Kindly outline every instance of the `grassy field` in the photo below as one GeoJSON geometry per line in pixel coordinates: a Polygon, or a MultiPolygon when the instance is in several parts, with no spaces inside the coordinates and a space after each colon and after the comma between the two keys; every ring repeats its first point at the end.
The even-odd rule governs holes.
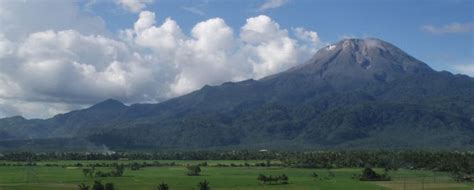
{"type": "MultiPolygon", "coordinates": [[[[214,167],[219,164],[228,164],[258,163],[264,161],[207,161],[210,167],[202,167],[201,176],[186,176],[187,169],[182,165],[202,163],[204,161],[169,161],[158,161],[162,163],[169,163],[174,162],[178,166],[148,167],[136,171],[126,170],[123,177],[113,177],[101,178],[101,182],[112,182],[119,190],[151,190],[155,186],[163,181],[169,185],[171,189],[197,189],[197,183],[204,180],[208,180],[212,189],[218,189],[225,190],[230,189],[237,190],[269,189],[320,190],[326,189],[330,190],[347,189],[355,190],[388,189],[446,189],[473,190],[474,184],[460,183],[453,182],[447,173],[435,173],[428,171],[402,170],[390,173],[394,181],[384,182],[362,182],[350,178],[355,174],[360,174],[362,169],[351,168],[345,169],[336,169],[330,170],[335,174],[335,178],[325,179],[328,174],[328,170],[270,167],[214,167]],[[255,180],[259,174],[272,175],[279,175],[283,173],[290,177],[289,184],[285,185],[264,185],[255,180]],[[310,175],[315,172],[321,176],[317,179],[310,175]]],[[[83,176],[82,169],[78,167],[45,167],[46,164],[72,165],[79,162],[83,164],[100,163],[124,163],[137,161],[61,161],[57,162],[39,162],[37,167],[13,166],[0,166],[0,190],[63,190],[78,189],[77,184],[84,182],[91,185],[94,180],[83,176]]],[[[113,169],[104,167],[97,170],[108,171],[113,169]]]]}

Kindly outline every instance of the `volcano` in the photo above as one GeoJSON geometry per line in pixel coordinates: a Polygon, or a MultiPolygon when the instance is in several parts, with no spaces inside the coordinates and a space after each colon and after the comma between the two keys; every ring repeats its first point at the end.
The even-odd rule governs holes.
{"type": "Polygon", "coordinates": [[[137,104],[126,106],[115,100],[108,100],[86,109],[63,114],[44,120],[28,120],[21,118],[8,118],[0,120],[0,135],[4,139],[0,144],[4,149],[20,147],[24,139],[42,139],[50,147],[59,142],[71,141],[120,149],[234,149],[238,148],[247,149],[269,148],[278,149],[332,149],[336,148],[353,149],[416,149],[423,148],[446,149],[468,149],[474,147],[474,79],[464,75],[454,75],[446,71],[438,72],[390,43],[374,38],[346,39],[322,48],[308,61],[286,71],[256,80],[251,79],[239,82],[228,82],[218,86],[206,86],[192,93],[157,104],[137,104]]]}

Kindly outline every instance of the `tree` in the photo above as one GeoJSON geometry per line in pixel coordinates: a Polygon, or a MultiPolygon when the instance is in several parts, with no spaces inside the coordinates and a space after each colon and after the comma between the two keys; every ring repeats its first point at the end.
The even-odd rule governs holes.
{"type": "Polygon", "coordinates": [[[78,185],[79,190],[89,190],[89,186],[83,183],[82,183],[78,185]]]}
{"type": "Polygon", "coordinates": [[[267,176],[263,175],[264,174],[259,174],[259,177],[258,175],[257,180],[262,181],[265,185],[268,180],[267,176]]]}
{"type": "Polygon", "coordinates": [[[115,170],[111,172],[112,176],[115,177],[119,177],[123,176],[125,168],[126,167],[122,164],[118,165],[115,166],[115,170]]]}
{"type": "Polygon", "coordinates": [[[389,181],[390,179],[390,177],[389,176],[385,174],[381,175],[377,174],[375,171],[368,167],[363,170],[362,174],[359,179],[362,181],[389,181]]]}
{"type": "Polygon", "coordinates": [[[271,182],[278,184],[278,183],[283,184],[288,184],[288,181],[289,179],[287,175],[283,174],[279,176],[266,176],[262,174],[258,174],[260,175],[257,178],[257,180],[262,181],[265,185],[268,182],[273,183],[271,182]]]}
{"type": "Polygon", "coordinates": [[[189,176],[198,176],[200,174],[201,170],[201,168],[200,167],[196,165],[197,166],[191,165],[193,166],[187,166],[188,171],[187,174],[189,176]]]}
{"type": "Polygon", "coordinates": [[[199,190],[210,190],[209,182],[206,180],[202,181],[204,182],[199,182],[199,185],[198,183],[199,190]]]}
{"type": "Polygon", "coordinates": [[[130,165],[130,169],[133,170],[139,170],[141,167],[139,163],[135,162],[134,163],[130,165]]]}
{"type": "Polygon", "coordinates": [[[288,180],[289,180],[288,176],[284,174],[280,175],[282,176],[278,176],[277,182],[280,181],[281,181],[282,184],[288,184],[288,180]]]}
{"type": "Polygon", "coordinates": [[[103,184],[99,181],[95,181],[93,186],[92,189],[93,190],[105,190],[105,188],[103,184]]]}
{"type": "Polygon", "coordinates": [[[158,185],[155,189],[158,190],[168,190],[169,189],[168,185],[163,182],[162,183],[158,185]]]}

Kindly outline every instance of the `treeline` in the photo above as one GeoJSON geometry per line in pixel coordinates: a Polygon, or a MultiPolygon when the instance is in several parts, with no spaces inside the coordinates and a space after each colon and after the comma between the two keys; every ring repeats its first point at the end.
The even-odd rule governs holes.
{"type": "Polygon", "coordinates": [[[288,184],[288,180],[289,180],[288,176],[284,174],[276,176],[271,176],[273,175],[267,176],[263,174],[259,174],[259,177],[258,175],[257,180],[263,182],[263,184],[268,184],[266,183],[273,184],[288,184]]]}
{"type": "Polygon", "coordinates": [[[384,151],[364,152],[311,152],[290,154],[280,160],[283,164],[295,167],[312,168],[341,168],[352,167],[363,168],[368,166],[380,168],[393,169],[403,168],[412,169],[423,169],[441,171],[455,171],[459,170],[467,172],[474,172],[474,152],[438,152],[416,151],[400,151],[394,152],[384,151]]]}
{"type": "Polygon", "coordinates": [[[94,178],[95,177],[122,177],[124,173],[125,169],[125,165],[121,164],[122,165],[116,165],[114,168],[114,170],[108,172],[100,171],[95,171],[95,167],[89,168],[83,168],[82,170],[84,177],[94,178]]]}
{"type": "MultiPolygon", "coordinates": [[[[154,160],[156,161],[130,162],[123,163],[113,162],[100,162],[98,161],[94,163],[79,163],[81,162],[73,163],[60,163],[62,164],[54,163],[49,163],[39,164],[36,162],[0,162],[0,167],[5,166],[33,166],[56,167],[60,167],[64,168],[69,167],[115,167],[118,165],[122,165],[133,170],[139,170],[146,167],[156,167],[179,166],[186,166],[190,165],[186,163],[166,162],[161,162],[154,160]]],[[[252,163],[252,164],[246,162],[244,163],[230,163],[228,164],[218,163],[214,165],[208,165],[207,162],[203,162],[196,164],[199,166],[224,167],[285,167],[285,165],[275,162],[271,162],[270,160],[263,162],[252,163]]]]}
{"type": "MultiPolygon", "coordinates": [[[[133,153],[125,152],[101,154],[102,153],[37,153],[19,152],[5,153],[0,155],[0,160],[11,161],[30,161],[41,161],[64,160],[256,160],[279,161],[279,166],[288,167],[315,168],[363,168],[368,166],[372,167],[392,169],[402,168],[415,169],[425,169],[429,170],[470,173],[474,173],[474,152],[447,152],[413,151],[330,151],[308,152],[288,152],[266,151],[196,151],[192,152],[166,152],[144,153],[133,153]]],[[[266,166],[266,164],[262,163],[254,166],[266,166]]],[[[158,165],[155,163],[149,163],[152,165],[158,165]]],[[[148,164],[141,164],[142,167],[148,164]]]]}
{"type": "Polygon", "coordinates": [[[26,161],[30,158],[38,161],[61,160],[117,160],[121,159],[138,160],[257,160],[278,159],[281,152],[271,152],[249,151],[191,151],[183,152],[179,151],[175,152],[156,152],[152,153],[146,152],[113,152],[95,153],[73,152],[63,152],[55,153],[51,152],[45,153],[17,152],[11,152],[0,154],[0,160],[15,161],[26,161]]]}

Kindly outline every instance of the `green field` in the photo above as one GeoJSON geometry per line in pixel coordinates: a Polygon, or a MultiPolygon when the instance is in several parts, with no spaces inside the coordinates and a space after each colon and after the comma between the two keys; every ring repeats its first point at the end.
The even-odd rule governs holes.
{"type": "MultiPolygon", "coordinates": [[[[158,161],[162,163],[169,163],[174,162],[177,166],[147,167],[134,171],[127,169],[123,177],[113,177],[101,178],[101,182],[113,182],[119,190],[152,190],[158,183],[165,182],[173,189],[197,189],[198,182],[208,180],[212,189],[232,189],[236,190],[269,189],[293,189],[297,190],[320,189],[336,190],[341,189],[363,190],[380,189],[449,189],[470,190],[474,189],[474,184],[462,183],[456,183],[445,173],[415,170],[401,170],[389,173],[394,180],[387,182],[362,182],[350,178],[355,174],[360,174],[362,169],[358,168],[342,169],[336,169],[330,170],[335,174],[335,178],[327,178],[329,170],[321,169],[309,169],[274,167],[217,167],[218,163],[229,165],[233,163],[238,165],[246,162],[250,164],[263,161],[207,161],[209,167],[202,167],[201,176],[187,176],[185,165],[201,163],[204,161],[158,161]],[[284,173],[289,177],[289,184],[283,185],[263,185],[256,179],[259,174],[272,175],[279,175],[284,173]],[[315,171],[320,177],[316,179],[310,175],[315,171]]],[[[144,161],[52,161],[48,162],[38,162],[36,167],[18,166],[0,166],[0,190],[57,190],[78,189],[77,184],[84,182],[91,185],[94,179],[84,177],[81,167],[71,167],[77,163],[85,164],[100,163],[117,163],[140,162],[144,161]],[[46,164],[58,164],[62,167],[46,167],[46,164]]],[[[101,167],[96,170],[109,171],[113,168],[101,167]]],[[[11,165],[16,162],[7,162],[11,165]]]]}

